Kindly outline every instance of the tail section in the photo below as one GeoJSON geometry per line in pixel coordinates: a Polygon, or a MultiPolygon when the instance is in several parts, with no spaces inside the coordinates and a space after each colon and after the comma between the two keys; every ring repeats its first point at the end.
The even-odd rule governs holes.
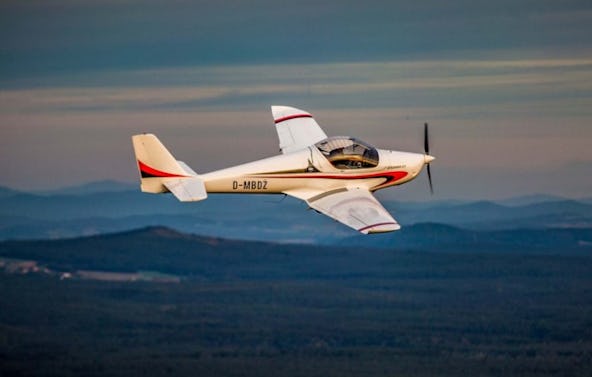
{"type": "Polygon", "coordinates": [[[139,171],[141,178],[141,189],[143,192],[156,193],[162,193],[171,192],[181,201],[199,201],[207,198],[207,194],[203,180],[190,168],[185,163],[176,160],[155,135],[151,134],[140,134],[132,136],[132,140],[139,171]]]}

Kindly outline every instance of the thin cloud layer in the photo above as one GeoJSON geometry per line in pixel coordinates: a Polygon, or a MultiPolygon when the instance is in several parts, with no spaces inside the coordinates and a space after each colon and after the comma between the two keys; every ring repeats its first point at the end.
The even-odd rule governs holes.
{"type": "Polygon", "coordinates": [[[351,97],[358,98],[357,108],[382,107],[388,100],[394,108],[410,106],[409,97],[418,101],[414,104],[419,108],[474,107],[505,106],[506,111],[511,104],[524,103],[549,105],[553,101],[572,100],[569,115],[588,115],[592,77],[592,59],[564,60],[454,61],[428,61],[373,63],[345,63],[298,65],[262,65],[206,67],[106,73],[79,79],[74,83],[64,82],[65,87],[21,88],[0,90],[0,112],[86,111],[133,111],[139,109],[207,109],[239,104],[239,106],[267,105],[276,99],[290,97],[295,101],[315,102],[316,107],[342,107],[340,100],[352,101],[351,97]]]}
{"type": "Polygon", "coordinates": [[[387,61],[412,57],[439,58],[498,56],[501,49],[514,58],[558,56],[590,53],[589,37],[592,33],[592,4],[584,0],[469,1],[465,0],[443,1],[431,0],[418,2],[373,0],[361,2],[353,0],[327,2],[301,1],[281,2],[270,0],[213,2],[209,1],[78,1],[74,0],[36,1],[7,0],[0,3],[0,82],[10,82],[13,78],[42,77],[57,74],[103,70],[132,69],[224,64],[339,62],[348,61],[387,61]]]}

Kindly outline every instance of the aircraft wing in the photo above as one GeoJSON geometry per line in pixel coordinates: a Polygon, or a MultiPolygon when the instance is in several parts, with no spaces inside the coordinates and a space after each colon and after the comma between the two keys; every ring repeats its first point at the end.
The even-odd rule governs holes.
{"type": "Polygon", "coordinates": [[[373,233],[389,232],[400,229],[400,225],[395,220],[369,191],[365,189],[352,189],[342,188],[317,194],[304,200],[310,205],[310,207],[364,234],[373,233]]]}
{"type": "Polygon", "coordinates": [[[307,147],[327,138],[327,136],[314,119],[311,114],[302,110],[291,107],[281,106],[272,106],[271,108],[279,139],[281,152],[285,154],[307,147]]]}

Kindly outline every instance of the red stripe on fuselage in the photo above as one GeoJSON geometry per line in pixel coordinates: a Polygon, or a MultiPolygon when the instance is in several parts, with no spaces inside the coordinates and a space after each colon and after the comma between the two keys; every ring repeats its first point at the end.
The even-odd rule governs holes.
{"type": "Polygon", "coordinates": [[[294,114],[296,115],[292,115],[280,118],[274,120],[275,124],[278,124],[285,121],[293,119],[302,118],[312,118],[312,115],[310,114],[294,114]]]}
{"type": "MultiPolygon", "coordinates": [[[[351,179],[383,178],[387,178],[395,181],[403,178],[409,174],[404,171],[392,171],[390,172],[381,172],[353,175],[355,174],[321,174],[317,173],[301,174],[278,175],[270,174],[261,174],[260,177],[273,178],[317,178],[340,179],[346,180],[351,179]]],[[[254,175],[255,178],[260,175],[254,175]]]]}
{"type": "Polygon", "coordinates": [[[387,180],[385,182],[372,188],[372,190],[381,188],[399,180],[407,176],[409,172],[403,171],[385,171],[381,172],[361,174],[320,174],[318,173],[278,175],[272,174],[267,174],[253,175],[253,177],[260,178],[288,178],[327,179],[349,180],[356,179],[383,178],[387,180]]]}
{"type": "Polygon", "coordinates": [[[145,164],[138,160],[138,164],[140,171],[155,177],[188,177],[185,175],[181,175],[177,174],[169,173],[155,169],[145,164]]]}

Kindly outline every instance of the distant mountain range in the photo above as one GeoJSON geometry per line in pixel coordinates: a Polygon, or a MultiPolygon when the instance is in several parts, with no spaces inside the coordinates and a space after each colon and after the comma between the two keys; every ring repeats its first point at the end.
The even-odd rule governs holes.
{"type": "Polygon", "coordinates": [[[69,186],[51,190],[46,190],[35,192],[36,194],[47,195],[84,195],[97,193],[114,192],[128,191],[136,189],[139,185],[134,183],[109,180],[102,180],[100,181],[91,182],[80,185],[69,186]]]}
{"type": "Polygon", "coordinates": [[[60,240],[10,241],[0,242],[0,263],[3,257],[12,260],[33,261],[53,271],[69,272],[84,271],[107,271],[123,273],[133,273],[142,271],[204,279],[226,278],[230,270],[234,277],[263,279],[314,276],[327,278],[336,273],[344,274],[354,271],[369,273],[365,267],[370,266],[375,272],[385,263],[392,263],[394,256],[407,252],[421,252],[441,253],[461,259],[460,254],[509,253],[514,255],[541,254],[566,255],[589,255],[592,251],[592,229],[507,231],[487,232],[467,231],[443,225],[433,224],[411,225],[395,235],[373,239],[372,243],[362,242],[363,237],[350,238],[340,246],[304,245],[232,240],[186,234],[164,227],[150,227],[119,233],[60,240]]]}
{"type": "Polygon", "coordinates": [[[482,235],[487,234],[500,244],[504,232],[519,229],[537,231],[554,229],[550,234],[560,238],[570,231],[575,241],[580,233],[592,228],[592,200],[572,200],[546,195],[527,196],[495,202],[491,201],[464,202],[460,201],[410,202],[383,201],[385,206],[403,226],[403,230],[387,235],[360,237],[353,231],[325,217],[308,210],[305,203],[289,197],[262,195],[212,195],[205,201],[197,203],[180,203],[169,195],[153,195],[141,193],[133,184],[103,181],[46,193],[27,193],[0,187],[0,240],[13,239],[55,239],[122,231],[149,226],[166,226],[183,232],[213,237],[286,243],[359,244],[384,247],[393,242],[402,245],[418,244],[439,234],[438,240],[446,239],[446,243],[454,243],[454,237],[473,238],[483,242],[482,235]],[[421,235],[417,240],[411,235],[422,226],[429,227],[434,233],[421,235]]]}

